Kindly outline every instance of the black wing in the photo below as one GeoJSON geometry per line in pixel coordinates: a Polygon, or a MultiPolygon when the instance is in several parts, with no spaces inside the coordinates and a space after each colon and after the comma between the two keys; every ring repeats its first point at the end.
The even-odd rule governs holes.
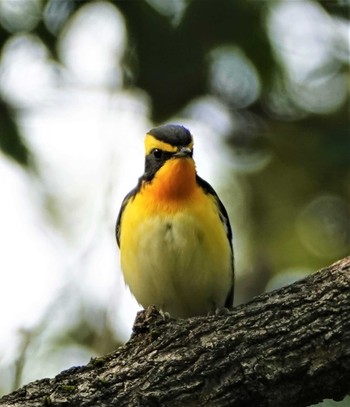
{"type": "Polygon", "coordinates": [[[140,187],[140,181],[137,186],[128,193],[124,198],[122,202],[120,210],[117,218],[115,231],[118,247],[120,247],[120,243],[121,223],[121,219],[125,208],[131,199],[133,199],[137,192],[139,191],[140,187]]]}
{"type": "Polygon", "coordinates": [[[232,231],[228,215],[226,210],[223,204],[215,191],[211,185],[206,181],[197,175],[196,178],[197,184],[207,193],[214,197],[218,207],[220,220],[221,220],[224,226],[226,233],[227,238],[229,242],[231,250],[232,268],[232,285],[226,299],[225,306],[226,308],[230,308],[233,306],[234,286],[234,256],[232,242],[232,231]]]}

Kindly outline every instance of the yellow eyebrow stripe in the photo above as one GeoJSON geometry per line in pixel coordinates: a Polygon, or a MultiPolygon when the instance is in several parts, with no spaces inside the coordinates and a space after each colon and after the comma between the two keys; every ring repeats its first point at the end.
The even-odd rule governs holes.
{"type": "MultiPolygon", "coordinates": [[[[145,141],[144,140],[146,156],[147,155],[152,151],[152,150],[156,148],[164,151],[171,152],[176,152],[178,151],[178,147],[172,145],[161,141],[157,139],[153,136],[149,134],[146,134],[145,141]]],[[[185,147],[193,148],[193,142],[190,143],[190,144],[185,147]]]]}

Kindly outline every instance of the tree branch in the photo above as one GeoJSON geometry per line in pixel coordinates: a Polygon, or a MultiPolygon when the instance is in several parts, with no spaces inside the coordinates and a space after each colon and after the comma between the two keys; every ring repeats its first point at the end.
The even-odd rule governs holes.
{"type": "Polygon", "coordinates": [[[300,407],[316,403],[325,398],[340,400],[350,391],[350,256],[296,283],[270,293],[261,295],[246,304],[220,314],[182,320],[165,319],[152,307],[138,314],[131,339],[114,353],[98,359],[92,359],[88,365],[69,369],[54,378],[36,381],[0,399],[0,407],[79,406],[228,406],[281,406],[300,407]]]}

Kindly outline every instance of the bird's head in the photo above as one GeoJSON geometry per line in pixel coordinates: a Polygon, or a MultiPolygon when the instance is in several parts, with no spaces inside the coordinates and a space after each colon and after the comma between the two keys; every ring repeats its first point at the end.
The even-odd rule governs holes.
{"type": "Polygon", "coordinates": [[[174,160],[181,159],[189,159],[193,162],[192,156],[193,154],[193,139],[189,130],[182,126],[172,124],[168,124],[151,129],[146,135],[145,140],[145,178],[148,180],[152,180],[155,175],[162,167],[171,168],[172,166],[167,164],[174,163],[174,160]]]}
{"type": "Polygon", "coordinates": [[[196,176],[195,164],[193,160],[193,139],[189,130],[182,126],[172,124],[168,124],[151,129],[146,135],[145,140],[145,171],[142,179],[147,184],[151,183],[155,195],[160,198],[171,199],[169,198],[182,199],[189,195],[194,188],[196,176]]]}

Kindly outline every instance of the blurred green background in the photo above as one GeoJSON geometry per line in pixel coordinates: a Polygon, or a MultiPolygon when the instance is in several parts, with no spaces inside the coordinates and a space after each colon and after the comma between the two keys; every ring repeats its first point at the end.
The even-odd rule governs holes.
{"type": "Polygon", "coordinates": [[[2,251],[0,301],[0,395],[31,380],[55,374],[71,365],[88,362],[89,357],[111,351],[127,339],[137,307],[128,297],[119,274],[118,254],[114,240],[114,224],[122,198],[134,185],[143,168],[142,139],[148,129],[162,123],[175,122],[188,126],[194,134],[198,173],[212,183],[227,207],[233,228],[236,263],[236,304],[248,301],[253,296],[296,280],[349,254],[350,244],[350,190],[349,67],[350,3],[346,0],[315,1],[163,0],[128,1],[4,0],[0,3],[0,181],[2,185],[0,242],[2,251]]]}

